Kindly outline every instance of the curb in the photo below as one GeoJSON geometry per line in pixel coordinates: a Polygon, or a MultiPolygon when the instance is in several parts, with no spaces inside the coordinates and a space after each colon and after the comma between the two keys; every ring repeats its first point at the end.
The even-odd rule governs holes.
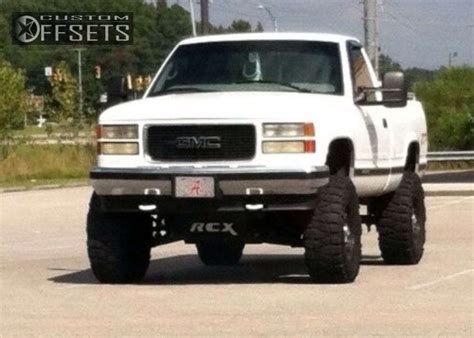
{"type": "Polygon", "coordinates": [[[21,186],[12,187],[4,188],[0,188],[0,193],[4,193],[21,192],[27,191],[48,190],[57,189],[68,188],[81,187],[90,186],[90,182],[76,182],[74,183],[58,184],[40,185],[31,187],[21,186]]]}
{"type": "Polygon", "coordinates": [[[426,196],[474,196],[474,184],[470,183],[451,183],[445,182],[447,183],[424,183],[423,186],[426,196]]]}
{"type": "Polygon", "coordinates": [[[425,196],[435,197],[450,196],[474,196],[474,191],[470,190],[466,190],[458,191],[460,190],[453,191],[445,190],[441,190],[439,191],[425,191],[425,196]]]}

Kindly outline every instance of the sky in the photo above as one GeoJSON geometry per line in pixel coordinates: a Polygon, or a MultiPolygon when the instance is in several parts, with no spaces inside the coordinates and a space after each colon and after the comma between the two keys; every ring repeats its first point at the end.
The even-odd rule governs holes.
{"type": "MultiPolygon", "coordinates": [[[[379,24],[381,53],[388,55],[405,68],[412,67],[435,69],[448,64],[449,54],[457,52],[457,57],[453,58],[453,65],[466,65],[474,66],[474,0],[378,0],[379,24]]],[[[268,8],[276,19],[280,31],[291,32],[312,32],[335,33],[353,36],[363,41],[363,9],[362,0],[210,0],[210,20],[212,24],[228,26],[232,21],[240,19],[248,21],[255,27],[257,22],[261,22],[266,32],[273,30],[272,22],[267,12],[257,7],[261,4],[268,8]]],[[[168,4],[177,3],[189,10],[189,0],[168,0],[168,4]]],[[[194,0],[196,20],[200,20],[199,0],[194,0]]]]}

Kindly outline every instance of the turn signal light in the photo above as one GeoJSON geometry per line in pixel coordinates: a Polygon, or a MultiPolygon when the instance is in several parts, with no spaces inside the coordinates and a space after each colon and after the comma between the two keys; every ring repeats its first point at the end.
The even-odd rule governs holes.
{"type": "Polygon", "coordinates": [[[305,123],[304,126],[304,136],[315,136],[315,128],[313,123],[305,123]]]}
{"type": "Polygon", "coordinates": [[[316,145],[314,140],[309,140],[311,141],[305,141],[304,150],[305,153],[315,153],[316,151],[316,145]]]}

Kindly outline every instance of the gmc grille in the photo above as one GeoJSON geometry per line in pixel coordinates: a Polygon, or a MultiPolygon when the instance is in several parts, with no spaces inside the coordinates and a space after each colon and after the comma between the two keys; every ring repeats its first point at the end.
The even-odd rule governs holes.
{"type": "Polygon", "coordinates": [[[154,160],[190,161],[188,160],[202,161],[225,160],[242,160],[254,158],[256,146],[256,133],[254,125],[161,125],[148,127],[147,136],[147,151],[149,156],[154,160]]]}

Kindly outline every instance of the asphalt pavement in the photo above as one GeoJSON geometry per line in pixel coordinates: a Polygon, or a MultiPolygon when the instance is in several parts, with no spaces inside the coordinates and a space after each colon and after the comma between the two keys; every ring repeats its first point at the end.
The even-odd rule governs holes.
{"type": "Polygon", "coordinates": [[[468,169],[469,170],[443,171],[430,171],[426,172],[422,180],[426,184],[454,184],[458,183],[473,184],[474,182],[474,170],[468,169]]]}
{"type": "Polygon", "coordinates": [[[303,261],[303,250],[271,245],[246,246],[242,263],[235,267],[204,267],[197,258],[194,247],[176,243],[153,249],[152,262],[143,283],[136,285],[99,285],[90,271],[85,246],[85,218],[91,189],[86,187],[18,192],[0,194],[0,337],[20,336],[208,336],[392,336],[474,336],[474,196],[427,197],[428,231],[425,256],[418,266],[388,266],[383,264],[378,251],[376,231],[363,232],[363,263],[356,283],[343,285],[320,285],[310,283],[303,261]]]}

